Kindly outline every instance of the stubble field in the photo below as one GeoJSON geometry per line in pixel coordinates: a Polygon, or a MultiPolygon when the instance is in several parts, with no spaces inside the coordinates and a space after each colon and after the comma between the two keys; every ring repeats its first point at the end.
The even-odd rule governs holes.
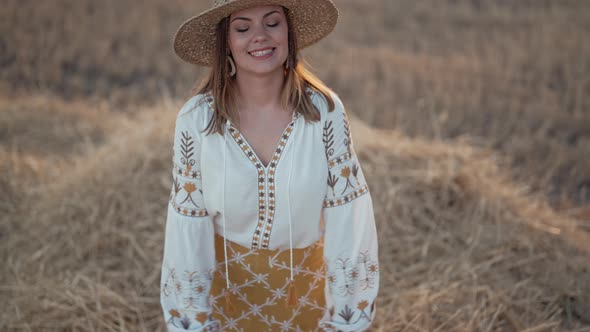
{"type": "MultiPolygon", "coordinates": [[[[374,331],[590,331],[590,52],[590,2],[582,0],[451,1],[336,0],[341,13],[338,28],[328,39],[304,52],[315,71],[339,94],[353,119],[353,137],[372,192],[379,232],[382,283],[374,331]]],[[[203,70],[185,65],[171,53],[171,37],[182,20],[206,8],[209,2],[172,0],[121,1],[59,0],[44,2],[5,0],[0,12],[0,258],[4,264],[0,279],[0,330],[109,330],[150,331],[163,329],[158,292],[166,205],[171,182],[171,141],[175,114],[203,70]]]]}

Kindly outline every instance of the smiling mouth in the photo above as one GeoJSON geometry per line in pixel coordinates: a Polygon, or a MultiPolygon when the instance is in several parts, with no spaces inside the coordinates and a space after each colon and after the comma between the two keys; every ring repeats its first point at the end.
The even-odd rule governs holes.
{"type": "Polygon", "coordinates": [[[256,58],[262,58],[268,56],[274,52],[275,48],[268,48],[270,49],[266,49],[258,51],[248,52],[250,55],[256,58]]]}

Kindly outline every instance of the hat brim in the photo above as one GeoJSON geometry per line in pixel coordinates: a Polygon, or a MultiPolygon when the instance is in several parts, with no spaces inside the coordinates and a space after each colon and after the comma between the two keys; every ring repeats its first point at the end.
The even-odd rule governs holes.
{"type": "Polygon", "coordinates": [[[328,0],[242,0],[229,2],[223,5],[215,7],[185,21],[176,32],[173,44],[175,53],[183,60],[196,65],[210,66],[214,63],[217,24],[224,18],[237,11],[248,8],[265,5],[280,5],[289,9],[289,14],[297,40],[298,50],[311,45],[327,36],[334,28],[338,18],[338,11],[332,1],[328,0]]]}

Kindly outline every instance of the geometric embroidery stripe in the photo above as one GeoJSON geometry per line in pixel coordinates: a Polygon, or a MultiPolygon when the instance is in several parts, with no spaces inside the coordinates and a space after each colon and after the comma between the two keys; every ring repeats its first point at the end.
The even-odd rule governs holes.
{"type": "MultiPolygon", "coordinates": [[[[275,178],[276,168],[289,138],[292,132],[296,120],[300,117],[300,113],[294,112],[291,123],[287,127],[281,136],[278,147],[275,151],[267,169],[263,165],[247,141],[239,131],[230,124],[229,131],[232,137],[240,147],[244,153],[256,167],[258,174],[258,186],[259,216],[256,229],[255,229],[252,241],[252,248],[260,247],[264,249],[268,248],[276,208],[275,203],[275,178]]],[[[205,100],[213,112],[215,110],[213,103],[215,98],[209,93],[205,96],[205,100]]],[[[310,98],[314,96],[314,92],[308,87],[306,91],[310,98]]]]}
{"type": "Polygon", "coordinates": [[[179,213],[185,216],[192,217],[203,217],[208,216],[208,214],[207,210],[203,209],[194,209],[186,208],[181,206],[176,203],[174,198],[170,200],[175,210],[179,213]]]}
{"type": "Polygon", "coordinates": [[[328,163],[329,169],[331,169],[346,162],[352,158],[351,153],[347,152],[345,153],[332,159],[330,159],[328,163]]]}
{"type": "MultiPolygon", "coordinates": [[[[266,214],[266,179],[263,165],[257,157],[253,150],[239,131],[230,124],[228,128],[230,135],[236,142],[249,160],[253,163],[257,170],[258,182],[258,204],[259,208],[257,224],[253,234],[252,247],[258,247],[260,240],[260,236],[263,231],[266,214]]],[[[210,93],[206,93],[205,100],[212,111],[216,111],[213,104],[214,98],[210,93]]]]}
{"type": "Polygon", "coordinates": [[[344,196],[339,197],[331,199],[325,199],[323,205],[326,208],[334,207],[346,204],[363,195],[369,192],[369,189],[367,184],[366,184],[359,188],[358,188],[354,191],[344,196]]]}
{"type": "Polygon", "coordinates": [[[230,134],[246,156],[253,164],[257,170],[258,182],[258,203],[259,209],[257,225],[255,229],[252,244],[253,247],[257,247],[260,242],[260,236],[263,231],[266,215],[266,179],[264,169],[262,164],[255,154],[254,152],[245,139],[238,130],[231,126],[229,128],[230,134]]]}
{"type": "Polygon", "coordinates": [[[294,116],[292,121],[285,129],[281,136],[278,144],[268,165],[268,169],[265,168],[258,157],[242,134],[235,128],[231,125],[229,128],[230,135],[240,147],[248,159],[253,163],[257,170],[258,174],[258,185],[259,217],[253,236],[252,243],[252,248],[261,247],[259,248],[268,249],[276,205],[275,188],[275,176],[278,163],[293,129],[295,121],[299,116],[298,112],[294,116]]]}
{"type": "MultiPolygon", "coordinates": [[[[282,134],[277,147],[269,164],[269,168],[267,174],[267,181],[268,185],[267,189],[268,211],[268,216],[263,234],[261,248],[266,249],[268,248],[276,209],[276,196],[275,191],[276,185],[275,180],[276,170],[282,154],[290,137],[294,127],[294,120],[287,126],[287,127],[282,134]]],[[[297,119],[296,115],[293,119],[297,119]]]]}
{"type": "Polygon", "coordinates": [[[199,171],[189,170],[181,166],[176,163],[173,163],[173,167],[174,173],[183,176],[191,178],[200,180],[201,178],[201,172],[199,171]]]}

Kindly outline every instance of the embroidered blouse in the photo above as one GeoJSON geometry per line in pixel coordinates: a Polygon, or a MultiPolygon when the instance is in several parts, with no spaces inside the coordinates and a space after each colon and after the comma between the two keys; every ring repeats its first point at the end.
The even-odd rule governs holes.
{"type": "Polygon", "coordinates": [[[369,189],[355,153],[345,109],[337,95],[332,93],[336,108],[329,113],[326,101],[321,94],[309,91],[313,102],[320,112],[321,120],[317,122],[307,122],[297,113],[284,131],[268,166],[262,163],[241,133],[228,120],[225,135],[215,134],[207,135],[203,132],[213,113],[211,95],[199,95],[192,97],[181,109],[176,120],[173,150],[173,183],[168,206],[161,284],[161,303],[169,331],[181,331],[177,324],[172,324],[174,319],[182,320],[181,326],[186,330],[201,331],[215,331],[219,324],[211,318],[211,303],[208,297],[215,265],[214,233],[245,247],[271,249],[305,248],[324,237],[324,259],[326,267],[326,312],[319,326],[329,331],[363,331],[369,327],[373,319],[379,280],[377,240],[373,209],[369,189]]]}

